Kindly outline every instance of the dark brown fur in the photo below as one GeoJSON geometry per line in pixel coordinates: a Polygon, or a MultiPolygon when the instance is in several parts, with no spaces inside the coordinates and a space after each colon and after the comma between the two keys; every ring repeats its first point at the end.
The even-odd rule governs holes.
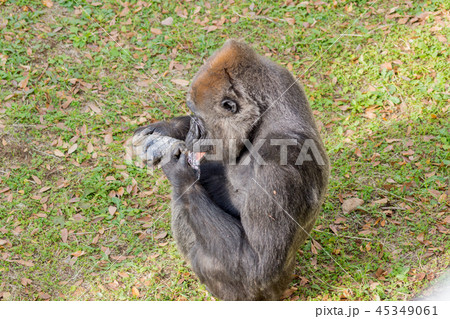
{"type": "Polygon", "coordinates": [[[196,180],[196,172],[188,164],[184,155],[178,149],[169,162],[162,167],[173,187],[172,216],[172,231],[180,250],[200,279],[216,297],[228,300],[278,300],[290,281],[297,251],[311,231],[323,201],[327,185],[329,168],[328,161],[307,100],[302,89],[287,70],[254,52],[248,45],[229,39],[203,66],[193,80],[188,96],[188,104],[198,121],[194,122],[187,117],[150,125],[154,131],[187,141],[187,147],[191,149],[194,131],[202,138],[224,139],[225,161],[205,161],[200,167],[200,180],[196,180]],[[306,139],[312,139],[317,146],[324,161],[322,166],[315,161],[305,161],[302,166],[294,164],[306,139]],[[270,139],[289,139],[297,141],[298,146],[290,146],[286,165],[280,165],[280,147],[270,144],[270,139]],[[242,142],[246,138],[254,145],[265,140],[258,152],[266,165],[259,164],[242,142]],[[221,106],[225,98],[234,101],[239,105],[237,112],[231,112],[221,106]],[[231,139],[237,139],[236,151],[229,150],[227,141],[231,139]],[[232,156],[237,165],[230,165],[228,156],[232,156]]]}

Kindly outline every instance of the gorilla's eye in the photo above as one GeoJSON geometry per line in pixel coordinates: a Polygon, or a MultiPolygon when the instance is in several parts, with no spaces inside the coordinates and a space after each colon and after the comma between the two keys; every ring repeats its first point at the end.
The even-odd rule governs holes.
{"type": "Polygon", "coordinates": [[[236,102],[232,100],[226,99],[224,99],[221,103],[222,107],[226,110],[232,113],[236,113],[238,110],[238,106],[236,102]]]}

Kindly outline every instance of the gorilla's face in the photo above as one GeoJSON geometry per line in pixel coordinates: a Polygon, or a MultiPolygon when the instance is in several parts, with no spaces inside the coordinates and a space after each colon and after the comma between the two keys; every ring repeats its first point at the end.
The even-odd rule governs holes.
{"type": "Polygon", "coordinates": [[[225,157],[229,155],[230,142],[232,143],[234,150],[233,154],[239,154],[243,146],[243,140],[248,138],[252,129],[257,123],[260,114],[260,110],[257,103],[252,99],[243,85],[239,75],[235,71],[237,64],[241,70],[243,65],[246,62],[245,57],[240,55],[240,48],[230,45],[224,47],[208,60],[195,76],[188,93],[187,101],[187,105],[198,119],[199,131],[204,131],[200,138],[219,139],[223,141],[223,153],[225,157]]]}

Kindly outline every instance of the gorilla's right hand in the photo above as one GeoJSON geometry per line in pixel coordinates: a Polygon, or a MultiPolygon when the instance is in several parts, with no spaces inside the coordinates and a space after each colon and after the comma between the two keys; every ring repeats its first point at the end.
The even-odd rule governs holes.
{"type": "Polygon", "coordinates": [[[158,165],[164,156],[169,150],[171,146],[177,143],[182,143],[186,138],[190,125],[190,116],[183,116],[171,119],[170,121],[164,121],[153,123],[149,125],[138,128],[133,135],[132,144],[133,155],[136,156],[148,166],[153,166],[158,165]]]}
{"type": "Polygon", "coordinates": [[[184,144],[184,142],[180,140],[167,136],[162,135],[156,132],[151,134],[145,134],[147,130],[142,130],[143,134],[137,134],[133,136],[132,144],[133,146],[133,154],[139,158],[145,165],[150,166],[155,166],[159,164],[164,159],[165,159],[172,148],[178,145],[184,144]]]}

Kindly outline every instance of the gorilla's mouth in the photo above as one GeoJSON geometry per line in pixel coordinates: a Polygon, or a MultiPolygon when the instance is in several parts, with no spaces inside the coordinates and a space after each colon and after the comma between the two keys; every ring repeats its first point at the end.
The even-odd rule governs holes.
{"type": "Polygon", "coordinates": [[[206,153],[210,151],[210,149],[205,150],[204,147],[199,151],[198,148],[198,141],[206,139],[206,131],[205,126],[203,120],[196,116],[191,116],[190,127],[188,134],[187,134],[185,142],[188,149],[193,150],[190,152],[189,159],[190,165],[195,168],[198,169],[199,166],[206,153]]]}

